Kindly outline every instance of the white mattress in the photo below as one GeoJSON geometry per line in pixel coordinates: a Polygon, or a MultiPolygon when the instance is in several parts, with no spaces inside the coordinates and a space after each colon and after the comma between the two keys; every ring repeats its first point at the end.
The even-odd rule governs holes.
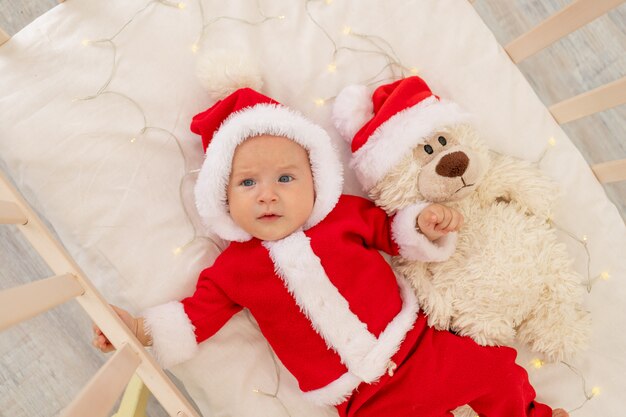
{"type": "MultiPolygon", "coordinates": [[[[154,304],[190,295],[199,271],[210,264],[219,250],[206,239],[198,239],[178,252],[195,234],[184,210],[178,190],[185,173],[200,166],[202,154],[199,138],[187,129],[192,116],[212,104],[193,74],[196,57],[191,48],[202,35],[202,16],[197,2],[185,3],[185,8],[169,7],[161,2],[69,0],[42,16],[0,48],[0,155],[13,179],[52,224],[74,257],[108,299],[135,312],[154,304]],[[75,100],[95,94],[105,84],[113,67],[114,47],[107,43],[83,45],[83,41],[109,38],[130,22],[115,38],[115,72],[106,93],[91,100],[75,100]],[[176,138],[189,162],[187,168],[176,138]]],[[[536,370],[531,364],[534,355],[521,348],[518,362],[528,369],[540,401],[572,410],[584,404],[574,416],[615,416],[623,414],[626,379],[626,236],[624,223],[582,158],[466,0],[416,0],[385,2],[370,0],[290,2],[275,0],[260,1],[265,16],[285,16],[250,25],[229,17],[257,22],[263,20],[257,1],[241,0],[226,2],[203,2],[205,30],[200,48],[245,48],[260,61],[265,93],[302,112],[328,129],[347,159],[350,153],[330,123],[330,102],[320,106],[315,100],[332,98],[347,84],[370,82],[380,72],[377,80],[386,82],[402,74],[389,71],[385,54],[365,52],[383,49],[424,78],[436,94],[455,101],[473,113],[481,133],[493,149],[525,159],[540,160],[540,167],[562,185],[564,193],[555,221],[568,232],[560,235],[571,251],[577,270],[590,280],[607,271],[611,278],[595,280],[586,302],[594,320],[592,345],[587,353],[571,363],[548,365],[536,370]],[[585,247],[569,235],[586,238],[591,261],[588,266],[585,247]]],[[[174,369],[206,416],[275,416],[288,414],[279,401],[253,391],[277,392],[290,417],[336,415],[335,409],[317,409],[301,401],[295,380],[280,366],[278,378],[269,348],[249,317],[241,312],[203,346],[200,356],[174,369]]],[[[354,175],[348,170],[344,192],[360,194],[354,175]]],[[[188,191],[194,180],[193,174],[183,182],[183,200],[191,207],[188,191]]]]}

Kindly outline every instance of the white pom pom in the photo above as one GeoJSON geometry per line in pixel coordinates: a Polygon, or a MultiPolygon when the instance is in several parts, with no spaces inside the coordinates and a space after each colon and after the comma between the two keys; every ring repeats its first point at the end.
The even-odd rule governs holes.
{"type": "Polygon", "coordinates": [[[196,69],[196,74],[202,85],[213,99],[218,100],[223,98],[240,88],[248,87],[259,91],[263,84],[256,62],[249,57],[246,53],[229,50],[219,49],[204,53],[199,56],[196,69]]]}
{"type": "Polygon", "coordinates": [[[350,143],[355,133],[359,131],[363,125],[373,117],[373,104],[367,87],[363,85],[352,85],[343,89],[336,98],[334,103],[333,110],[332,119],[335,126],[344,139],[350,143]]]}

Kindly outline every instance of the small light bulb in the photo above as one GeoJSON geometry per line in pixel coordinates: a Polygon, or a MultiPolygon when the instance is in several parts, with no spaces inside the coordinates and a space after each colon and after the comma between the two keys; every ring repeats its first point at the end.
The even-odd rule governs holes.
{"type": "Polygon", "coordinates": [[[343,31],[342,29],[342,33],[345,35],[349,35],[350,34],[352,30],[350,26],[344,26],[343,31]]]}
{"type": "Polygon", "coordinates": [[[416,67],[412,67],[410,70],[411,74],[415,74],[414,75],[418,73],[418,69],[416,67]]]}
{"type": "Polygon", "coordinates": [[[556,139],[554,137],[550,137],[548,141],[548,144],[551,146],[555,146],[556,144],[556,139]]]}
{"type": "Polygon", "coordinates": [[[186,8],[186,4],[182,2],[179,2],[177,5],[178,8],[182,10],[186,8]]]}
{"type": "Polygon", "coordinates": [[[600,391],[600,387],[596,387],[598,386],[594,387],[593,387],[591,392],[592,396],[596,396],[600,394],[601,390],[600,391]]]}
{"type": "Polygon", "coordinates": [[[194,44],[191,46],[191,50],[193,53],[197,53],[198,49],[199,49],[198,44],[194,44]]]}
{"type": "Polygon", "coordinates": [[[603,271],[600,275],[600,277],[604,280],[608,280],[610,277],[610,273],[607,271],[603,271]]]}
{"type": "Polygon", "coordinates": [[[325,100],[321,98],[318,98],[314,100],[315,105],[319,107],[321,107],[325,104],[325,100]]]}
{"type": "Polygon", "coordinates": [[[582,237],[582,241],[585,242],[587,242],[587,235],[583,235],[582,237]]]}
{"type": "Polygon", "coordinates": [[[174,255],[178,255],[182,252],[182,248],[180,247],[177,248],[173,250],[174,255]]]}
{"type": "Polygon", "coordinates": [[[136,137],[134,137],[130,139],[130,142],[133,143],[136,141],[136,137]]]}
{"type": "Polygon", "coordinates": [[[329,65],[328,63],[327,70],[328,72],[333,73],[336,71],[336,67],[337,68],[335,63],[330,63],[329,65]]]}
{"type": "Polygon", "coordinates": [[[536,358],[532,360],[531,363],[534,368],[539,369],[544,365],[544,361],[538,358],[536,358]]]}
{"type": "Polygon", "coordinates": [[[88,46],[91,42],[91,41],[87,39],[83,39],[85,40],[82,40],[81,44],[84,46],[88,46]]]}
{"type": "Polygon", "coordinates": [[[287,17],[285,15],[281,15],[279,16],[278,17],[279,20],[283,20],[287,17]]]}
{"type": "Polygon", "coordinates": [[[333,3],[333,0],[325,0],[326,4],[329,5],[333,3]]]}

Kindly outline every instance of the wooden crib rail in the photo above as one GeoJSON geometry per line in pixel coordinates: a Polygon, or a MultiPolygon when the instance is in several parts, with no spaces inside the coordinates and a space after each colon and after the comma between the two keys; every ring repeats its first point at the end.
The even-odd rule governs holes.
{"type": "Polygon", "coordinates": [[[27,219],[26,215],[22,212],[18,205],[12,202],[8,201],[0,201],[0,224],[22,224],[22,225],[27,223],[27,219]]]}
{"type": "Polygon", "coordinates": [[[92,319],[101,329],[118,351],[104,366],[63,413],[63,417],[76,417],[106,415],[134,372],[138,375],[170,416],[183,417],[200,417],[191,405],[100,294],[61,244],[4,175],[0,171],[0,218],[11,220],[50,267],[56,276],[21,286],[0,291],[0,329],[31,317],[70,299],[75,299],[92,319]],[[95,402],[93,398],[100,395],[114,387],[102,402],[95,402]]]}
{"type": "Polygon", "coordinates": [[[74,400],[61,414],[60,417],[73,416],[108,417],[110,411],[113,407],[118,398],[122,393],[133,375],[141,360],[129,345],[126,344],[115,352],[115,353],[99,371],[84,389],[81,395],[74,400]]]}
{"type": "Polygon", "coordinates": [[[10,38],[10,37],[1,27],[0,29],[0,46],[7,42],[10,38]]]}
{"type": "Polygon", "coordinates": [[[529,31],[523,34],[508,44],[505,49],[513,61],[513,62],[518,63],[555,42],[565,36],[597,18],[623,3],[626,0],[574,0],[573,2],[529,31]]]}
{"type": "Polygon", "coordinates": [[[610,183],[622,181],[626,181],[626,159],[622,159],[620,160],[611,161],[598,164],[592,166],[593,171],[598,180],[602,183],[610,183]]]}
{"type": "Polygon", "coordinates": [[[559,124],[563,124],[626,103],[626,76],[618,80],[595,89],[560,102],[551,106],[549,109],[555,119],[559,124]]]}
{"type": "Polygon", "coordinates": [[[64,274],[33,282],[32,283],[8,289],[0,292],[0,331],[20,322],[24,321],[83,294],[84,290],[73,274],[64,274]]]}

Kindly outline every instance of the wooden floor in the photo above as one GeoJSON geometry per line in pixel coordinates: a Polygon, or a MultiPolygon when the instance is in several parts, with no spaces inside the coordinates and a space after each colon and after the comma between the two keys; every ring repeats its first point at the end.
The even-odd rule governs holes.
{"type": "MultiPolygon", "coordinates": [[[[57,415],[104,362],[105,357],[90,346],[91,324],[77,303],[69,303],[27,322],[0,333],[0,416],[24,417],[57,415]]],[[[608,14],[522,63],[520,69],[530,82],[542,101],[548,105],[614,80],[626,75],[626,3],[608,14]]],[[[562,126],[590,164],[626,157],[626,105],[562,126]]],[[[501,44],[505,44],[570,2],[563,0],[476,0],[474,6],[501,44]]],[[[48,268],[21,237],[15,228],[2,226],[0,230],[0,288],[9,287],[50,275],[48,268]]],[[[55,0],[0,0],[0,27],[11,35],[57,4],[55,0]]],[[[605,187],[609,196],[619,208],[622,216],[626,218],[626,182],[605,187]]],[[[149,410],[150,416],[166,416],[165,412],[152,400],[149,410]]]]}

